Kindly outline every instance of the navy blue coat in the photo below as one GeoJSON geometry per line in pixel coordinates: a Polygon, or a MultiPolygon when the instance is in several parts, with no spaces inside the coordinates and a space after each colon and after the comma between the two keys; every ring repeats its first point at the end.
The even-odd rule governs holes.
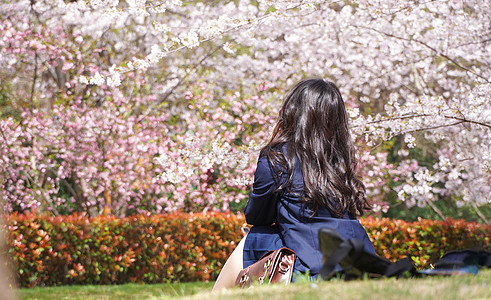
{"type": "Polygon", "coordinates": [[[350,218],[347,213],[343,219],[333,217],[327,208],[319,208],[315,216],[309,205],[300,201],[304,185],[300,164],[297,157],[293,178],[293,188],[291,192],[285,191],[275,191],[279,185],[287,179],[283,175],[278,183],[270,161],[265,157],[260,156],[254,178],[253,189],[249,196],[249,200],[244,213],[248,224],[254,225],[248,235],[244,249],[244,267],[248,266],[260,257],[265,251],[284,246],[288,247],[295,251],[298,258],[295,265],[296,270],[302,272],[309,270],[311,275],[316,275],[320,271],[322,260],[322,254],[319,248],[318,235],[319,228],[326,227],[336,229],[339,234],[346,239],[353,238],[363,240],[365,244],[365,250],[375,254],[374,249],[364,229],[357,219],[350,218]],[[273,223],[277,225],[272,227],[273,223]]]}

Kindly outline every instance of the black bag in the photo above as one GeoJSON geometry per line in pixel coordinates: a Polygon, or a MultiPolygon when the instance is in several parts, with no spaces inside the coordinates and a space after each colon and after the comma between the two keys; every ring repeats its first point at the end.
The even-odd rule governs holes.
{"type": "Polygon", "coordinates": [[[491,253],[481,250],[475,250],[467,249],[465,250],[460,250],[450,251],[444,254],[434,265],[435,268],[449,268],[462,267],[471,265],[475,265],[480,267],[484,267],[491,268],[491,253]]]}
{"type": "Polygon", "coordinates": [[[412,276],[418,275],[411,259],[406,258],[393,263],[384,258],[365,251],[363,241],[355,239],[344,240],[334,229],[328,228],[321,228],[319,231],[319,243],[320,249],[323,255],[323,260],[320,272],[321,277],[326,280],[340,274],[347,280],[361,277],[366,274],[370,277],[399,277],[408,271],[412,276]],[[335,266],[341,266],[341,270],[335,266]]]}
{"type": "Polygon", "coordinates": [[[491,268],[491,253],[481,250],[464,249],[466,250],[456,250],[447,252],[434,264],[434,268],[418,271],[421,273],[427,275],[454,275],[477,274],[480,267],[484,267],[491,268]]]}

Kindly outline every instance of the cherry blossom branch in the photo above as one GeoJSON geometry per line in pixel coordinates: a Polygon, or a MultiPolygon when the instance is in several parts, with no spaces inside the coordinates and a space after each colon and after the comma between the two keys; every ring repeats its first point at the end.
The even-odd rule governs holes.
{"type": "Polygon", "coordinates": [[[433,47],[422,41],[416,39],[408,38],[397,36],[393,34],[387,33],[377,29],[371,27],[359,25],[349,25],[357,28],[361,28],[373,31],[384,35],[388,37],[392,37],[393,38],[410,42],[416,42],[431,50],[441,57],[445,58],[461,69],[473,74],[477,76],[482,79],[488,83],[491,83],[488,78],[487,78],[482,75],[477,73],[470,69],[463,66],[456,61],[452,58],[433,47]]]}
{"type": "MultiPolygon", "coordinates": [[[[163,102],[174,92],[176,88],[180,86],[183,81],[191,74],[191,70],[187,70],[185,75],[180,78],[178,83],[171,88],[170,91],[167,92],[163,98],[158,101],[156,101],[150,106],[148,108],[145,112],[143,112],[138,122],[139,123],[156,107],[163,102]]],[[[196,65],[199,65],[203,63],[206,59],[210,57],[218,51],[223,45],[223,44],[217,47],[216,47],[211,51],[207,53],[204,57],[202,57],[196,65]]]]}
{"type": "Polygon", "coordinates": [[[405,133],[410,133],[424,131],[431,130],[448,127],[455,126],[464,123],[463,121],[459,121],[454,123],[441,125],[433,126],[428,127],[420,128],[417,129],[404,132],[405,133]]]}
{"type": "MultiPolygon", "coordinates": [[[[181,45],[176,48],[171,50],[165,49],[165,51],[161,51],[157,54],[158,56],[157,61],[169,55],[180,51],[186,48],[192,48],[197,46],[201,44],[215,39],[222,36],[226,33],[234,31],[251,24],[258,23],[258,24],[273,16],[278,15],[274,13],[266,12],[265,14],[259,17],[255,18],[249,18],[243,22],[240,22],[236,25],[223,30],[219,30],[217,35],[207,38],[201,40],[197,40],[195,45],[181,45]]],[[[104,83],[104,77],[97,73],[95,75],[88,79],[84,76],[80,77],[81,82],[88,84],[88,83],[98,85],[104,83]]],[[[131,67],[117,67],[113,70],[117,73],[119,79],[119,74],[129,72],[133,70],[139,68],[130,63],[131,67]]],[[[302,5],[298,4],[296,5],[285,9],[284,12],[296,9],[302,5]]],[[[149,64],[148,60],[145,64],[149,64]]]]}
{"type": "MultiPolygon", "coordinates": [[[[401,135],[409,133],[414,133],[424,131],[434,130],[436,129],[449,127],[458,125],[464,123],[463,121],[459,121],[454,123],[441,125],[426,127],[416,129],[412,130],[402,131],[404,132],[399,132],[398,135],[401,135]]],[[[372,147],[371,150],[373,150],[377,148],[383,144],[383,142],[379,142],[379,143],[372,147]]],[[[362,133],[366,134],[371,132],[370,131],[365,131],[362,133]]]]}
{"type": "MultiPolygon", "coordinates": [[[[412,5],[408,5],[400,8],[392,12],[387,13],[383,12],[380,13],[381,16],[392,16],[406,10],[413,8],[419,5],[425,4],[437,1],[438,0],[428,0],[430,1],[422,2],[420,3],[416,2],[412,5]]],[[[374,16],[375,19],[381,17],[379,16],[374,16]]],[[[367,9],[362,9],[365,10],[367,9]]]]}
{"type": "MultiPolygon", "coordinates": [[[[438,126],[442,126],[443,127],[456,125],[462,123],[469,123],[478,125],[489,128],[491,129],[491,124],[488,124],[483,122],[472,120],[467,119],[463,117],[459,117],[444,115],[439,115],[445,118],[450,119],[458,120],[459,122],[451,124],[438,125],[434,128],[438,128],[438,126]]],[[[419,114],[415,115],[411,115],[392,117],[387,118],[383,119],[375,120],[367,122],[366,124],[374,124],[391,121],[409,119],[413,119],[423,117],[433,117],[433,115],[427,114],[419,114]]],[[[352,127],[366,126],[365,125],[365,124],[361,124],[363,125],[356,125],[352,127]]],[[[429,129],[433,129],[431,126],[429,129]]]]}

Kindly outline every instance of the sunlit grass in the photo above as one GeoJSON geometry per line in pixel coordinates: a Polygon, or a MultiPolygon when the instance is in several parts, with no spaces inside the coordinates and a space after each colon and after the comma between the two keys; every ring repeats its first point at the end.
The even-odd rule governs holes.
{"type": "Polygon", "coordinates": [[[40,287],[28,289],[22,289],[18,290],[19,299],[44,299],[48,300],[61,299],[83,299],[85,300],[94,299],[158,299],[172,297],[180,297],[186,295],[192,295],[197,293],[211,290],[213,283],[193,282],[189,283],[148,284],[101,285],[77,286],[45,287],[40,287]]]}
{"type": "Polygon", "coordinates": [[[279,299],[283,300],[296,299],[300,300],[313,299],[324,299],[361,300],[374,299],[378,300],[395,299],[399,300],[448,299],[491,299],[491,270],[485,270],[475,275],[397,279],[360,280],[347,282],[340,280],[336,280],[325,282],[298,282],[287,287],[278,285],[270,286],[258,286],[245,290],[232,290],[224,291],[218,294],[203,293],[189,297],[183,297],[187,299],[232,299],[236,300],[245,299],[279,299]]]}
{"type": "Polygon", "coordinates": [[[107,286],[72,286],[26,289],[19,289],[18,294],[20,299],[47,299],[51,300],[60,299],[160,299],[178,298],[183,299],[269,299],[279,299],[283,300],[294,299],[304,300],[309,299],[358,299],[362,300],[371,299],[383,300],[388,299],[409,299],[414,300],[433,299],[491,299],[491,270],[481,270],[477,275],[396,279],[361,280],[346,282],[339,280],[333,280],[326,282],[301,280],[287,287],[279,285],[263,286],[255,286],[246,290],[235,289],[227,290],[217,293],[211,293],[212,283],[182,283],[142,285],[134,284],[107,286]]]}

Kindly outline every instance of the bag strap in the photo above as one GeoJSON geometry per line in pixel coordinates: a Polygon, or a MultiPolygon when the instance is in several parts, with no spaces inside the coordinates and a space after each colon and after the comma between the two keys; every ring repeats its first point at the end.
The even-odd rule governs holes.
{"type": "Polygon", "coordinates": [[[270,250],[267,252],[263,255],[262,255],[258,261],[266,257],[274,252],[276,250],[270,250]]]}

